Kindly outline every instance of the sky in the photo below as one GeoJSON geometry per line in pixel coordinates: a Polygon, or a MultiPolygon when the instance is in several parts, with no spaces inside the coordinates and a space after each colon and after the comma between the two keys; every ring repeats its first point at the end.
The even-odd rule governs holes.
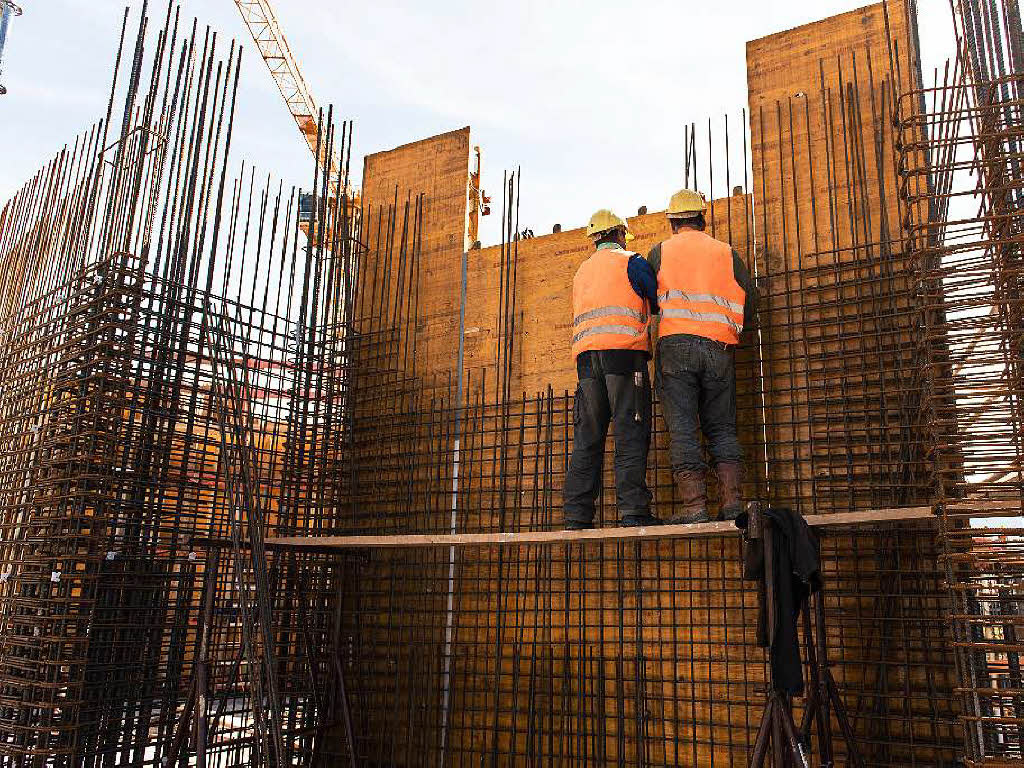
{"type": "MultiPolygon", "coordinates": [[[[626,6],[621,0],[529,0],[500,4],[445,0],[430,2],[273,0],[278,18],[316,100],[355,122],[353,168],[361,168],[362,155],[468,125],[483,154],[483,187],[499,201],[503,171],[521,167],[521,226],[544,234],[557,222],[568,228],[582,225],[596,207],[609,207],[631,216],[641,204],[659,211],[682,182],[683,126],[691,122],[720,124],[725,114],[738,126],[746,99],[745,41],[864,5],[855,1],[734,0],[714,4],[656,0],[626,6]]],[[[1,77],[9,92],[0,98],[0,202],[7,199],[62,146],[104,113],[124,3],[113,0],[19,0],[25,12],[11,23],[1,77]]],[[[232,0],[184,0],[184,12],[246,46],[232,153],[236,167],[245,159],[290,185],[310,186],[313,160],[253,44],[232,0]]],[[[920,0],[922,47],[926,73],[950,52],[952,33],[946,0],[920,0]]],[[[500,239],[498,210],[480,225],[484,244],[500,239]]],[[[154,15],[162,16],[163,0],[153,0],[154,15]]]]}

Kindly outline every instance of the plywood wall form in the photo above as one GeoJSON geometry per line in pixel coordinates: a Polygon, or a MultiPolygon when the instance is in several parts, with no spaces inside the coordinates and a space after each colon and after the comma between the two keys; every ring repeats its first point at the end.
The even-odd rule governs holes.
{"type": "MultiPolygon", "coordinates": [[[[363,196],[366,209],[374,218],[396,203],[401,218],[405,202],[421,196],[422,210],[420,255],[415,274],[418,314],[415,319],[418,372],[423,375],[451,370],[457,357],[460,288],[459,267],[465,246],[470,153],[470,128],[461,129],[367,156],[364,163],[363,196]]],[[[372,244],[388,238],[386,220],[382,226],[370,225],[364,235],[372,244]]],[[[364,276],[373,275],[375,269],[399,270],[399,259],[396,254],[387,264],[364,264],[364,276]]],[[[397,254],[400,244],[389,250],[397,254]]],[[[400,220],[396,229],[403,228],[400,220]]]]}
{"type": "MultiPolygon", "coordinates": [[[[901,2],[874,5],[748,43],[747,61],[757,239],[756,263],[762,294],[761,310],[767,459],[773,497],[795,504],[803,513],[930,503],[933,477],[927,457],[931,437],[920,416],[923,375],[919,307],[912,260],[903,246],[892,116],[893,95],[906,88],[914,68],[909,20],[901,2]]],[[[913,699],[930,689],[951,693],[955,681],[949,671],[930,670],[923,656],[913,662],[921,672],[894,674],[883,666],[850,671],[844,688],[905,689],[913,699]]],[[[898,615],[902,609],[882,592],[861,591],[846,604],[849,611],[898,615]]],[[[862,564],[863,572],[884,583],[896,552],[883,540],[862,564]]],[[[882,638],[855,632],[842,638],[849,652],[867,656],[882,638]]],[[[880,723],[897,714],[902,704],[887,697],[875,706],[880,723]]],[[[927,620],[941,629],[941,596],[936,592],[927,603],[927,620]]],[[[942,715],[948,720],[954,708],[947,704],[942,715]]]]}
{"type": "MultiPolygon", "coordinates": [[[[465,354],[463,375],[468,384],[464,402],[472,405],[475,390],[482,386],[481,402],[497,402],[501,348],[509,349],[509,394],[515,399],[534,397],[551,389],[555,394],[572,393],[576,383],[575,362],[570,350],[572,280],[578,266],[593,250],[581,227],[523,240],[511,245],[469,250],[466,257],[464,340],[465,354]],[[502,281],[515,271],[513,338],[510,345],[501,321],[502,281]],[[507,269],[503,260],[514,260],[514,269],[507,269]]],[[[465,200],[468,169],[469,129],[462,129],[367,157],[363,192],[372,212],[366,237],[373,242],[388,238],[389,222],[380,223],[380,209],[423,190],[422,248],[412,299],[415,305],[416,351],[416,376],[443,381],[447,375],[457,378],[462,286],[461,263],[461,235],[465,229],[465,200]]],[[[749,453],[748,494],[752,497],[763,484],[760,376],[755,339],[748,336],[737,357],[741,438],[749,453]]],[[[749,222],[753,212],[751,196],[742,194],[712,202],[708,233],[730,243],[752,265],[753,232],[749,222]]],[[[629,247],[643,254],[669,235],[667,220],[661,211],[627,219],[636,238],[629,247]]],[[[669,515],[674,493],[669,464],[653,464],[650,482],[656,493],[656,501],[669,515]]],[[[365,280],[386,270],[396,285],[403,281],[393,279],[399,261],[396,254],[385,263],[365,263],[363,269],[365,280]]],[[[661,430],[657,438],[667,458],[667,435],[661,430]]],[[[610,475],[606,491],[614,497],[610,475]]],[[[381,262],[385,249],[377,249],[381,262]]]]}
{"type": "Polygon", "coordinates": [[[769,472],[779,493],[807,513],[927,502],[931,491],[923,451],[924,433],[918,424],[921,386],[912,264],[902,245],[891,118],[894,78],[905,86],[915,68],[907,16],[902,2],[891,2],[886,11],[881,3],[747,43],[747,63],[758,239],[757,267],[765,294],[762,306],[769,472]],[[891,59],[886,24],[894,44],[891,59]]]}
{"type": "MultiPolygon", "coordinates": [[[[741,579],[736,538],[594,548],[478,549],[420,557],[404,554],[368,560],[351,597],[361,610],[346,612],[358,655],[374,661],[373,670],[349,682],[365,729],[370,754],[402,758],[445,749],[452,765],[577,763],[744,765],[756,730],[765,669],[751,635],[754,591],[741,579]]],[[[882,82],[889,69],[881,5],[751,43],[748,51],[753,142],[753,193],[714,201],[709,227],[756,266],[764,296],[759,342],[737,352],[741,437],[748,451],[749,492],[765,499],[764,469],[770,472],[772,498],[808,513],[921,503],[928,489],[917,485],[923,436],[915,430],[913,305],[907,265],[900,255],[891,134],[882,82]],[[769,417],[767,448],[762,438],[762,413],[769,417]]],[[[374,463],[373,472],[394,482],[379,467],[428,467],[435,490],[409,479],[406,500],[376,504],[385,530],[444,530],[454,520],[458,531],[513,531],[558,525],[565,464],[572,440],[571,282],[591,246],[579,228],[466,253],[464,324],[460,324],[461,264],[469,133],[456,132],[380,154],[366,161],[366,196],[394,200],[394,188],[424,192],[424,248],[416,291],[417,364],[425,375],[457,375],[459,328],[463,327],[465,390],[460,424],[434,402],[396,450],[409,456],[374,463]],[[514,333],[501,319],[510,259],[514,259],[514,333]],[[497,386],[508,350],[509,397],[505,402],[497,386]],[[456,474],[451,437],[456,426],[461,437],[456,474]],[[416,522],[393,511],[408,508],[416,522]]],[[[870,765],[945,765],[954,762],[953,668],[942,616],[943,594],[931,526],[838,532],[824,544],[836,675],[870,765]]],[[[658,415],[649,472],[658,514],[671,514],[673,496],[663,424],[658,415]]],[[[629,218],[642,254],[669,233],[662,213],[629,218]]],[[[616,519],[609,460],[599,519],[606,526],[616,519]]],[[[389,438],[390,416],[367,435],[389,438]]],[[[893,24],[896,39],[907,40],[906,27],[893,24]]],[[[373,496],[391,492],[369,484],[373,496]]]]}
{"type": "MultiPolygon", "coordinates": [[[[425,631],[423,616],[444,620],[446,550],[433,550],[433,561],[411,563],[407,557],[384,552],[365,559],[347,582],[366,586],[347,590],[343,636],[352,639],[346,651],[353,672],[347,681],[359,746],[369,765],[594,765],[711,767],[746,765],[761,716],[766,675],[763,651],[756,646],[756,591],[742,579],[738,536],[629,544],[528,546],[519,550],[479,549],[457,554],[451,645],[441,633],[425,631]],[[375,605],[387,609],[383,620],[371,613],[375,605]]],[[[956,761],[955,721],[945,704],[953,676],[952,650],[943,633],[941,575],[935,568],[934,526],[915,530],[898,527],[826,534],[822,555],[828,583],[833,672],[848,706],[862,757],[869,766],[952,766],[956,761]],[[864,594],[893,594],[894,582],[902,591],[890,598],[866,602],[864,594]],[[873,557],[884,545],[893,555],[883,562],[873,557]]],[[[836,737],[837,765],[852,765],[841,738],[836,737]]]]}

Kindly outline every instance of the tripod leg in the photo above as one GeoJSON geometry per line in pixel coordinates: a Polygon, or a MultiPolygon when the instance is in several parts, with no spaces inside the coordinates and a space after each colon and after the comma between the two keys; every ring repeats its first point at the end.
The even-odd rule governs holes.
{"type": "Polygon", "coordinates": [[[838,690],[830,671],[827,671],[826,682],[830,699],[847,745],[848,753],[848,760],[857,768],[864,768],[864,762],[858,751],[851,726],[847,716],[845,706],[839,695],[838,690]]]}
{"type": "MultiPolygon", "coordinates": [[[[821,768],[832,768],[836,764],[833,758],[833,743],[831,743],[831,722],[828,710],[828,696],[825,692],[817,703],[817,712],[815,713],[818,725],[818,751],[821,755],[821,768]]],[[[815,694],[815,699],[819,698],[815,694]]]]}
{"type": "MultiPolygon", "coordinates": [[[[818,734],[818,744],[821,762],[821,768],[830,768],[834,765],[830,715],[829,698],[827,690],[815,694],[814,698],[817,704],[816,715],[818,734]]],[[[819,685],[824,688],[825,684],[823,680],[819,685]]]]}
{"type": "Polygon", "coordinates": [[[792,758],[793,764],[798,768],[810,768],[804,753],[803,749],[797,737],[795,726],[791,713],[788,708],[782,707],[779,718],[786,741],[784,745],[788,747],[787,755],[792,758]]]}
{"type": "Polygon", "coordinates": [[[820,677],[817,656],[811,622],[809,601],[805,599],[801,607],[803,619],[804,643],[808,658],[808,666],[810,671],[811,683],[809,687],[810,693],[806,702],[802,717],[800,729],[800,736],[803,744],[809,749],[811,744],[811,727],[819,702],[820,677]]]}
{"type": "Polygon", "coordinates": [[[817,690],[812,689],[806,701],[802,716],[800,728],[800,737],[803,744],[809,746],[811,742],[811,729],[812,723],[819,707],[817,690]]]}
{"type": "Polygon", "coordinates": [[[772,764],[773,768],[787,768],[784,749],[783,734],[783,727],[782,723],[784,707],[777,693],[773,692],[772,697],[773,706],[772,710],[772,748],[773,760],[772,764]]]}
{"type": "Polygon", "coordinates": [[[769,737],[769,731],[772,719],[773,699],[769,699],[762,716],[749,765],[750,768],[763,768],[767,752],[769,737]]]}
{"type": "Polygon", "coordinates": [[[823,768],[831,768],[834,764],[834,752],[832,738],[830,708],[830,692],[827,684],[831,677],[829,667],[827,637],[824,610],[824,587],[811,596],[805,606],[808,612],[806,620],[809,624],[811,604],[813,605],[815,626],[815,637],[813,642],[809,642],[809,646],[814,649],[814,662],[816,669],[814,679],[819,707],[817,715],[819,751],[823,768]]]}

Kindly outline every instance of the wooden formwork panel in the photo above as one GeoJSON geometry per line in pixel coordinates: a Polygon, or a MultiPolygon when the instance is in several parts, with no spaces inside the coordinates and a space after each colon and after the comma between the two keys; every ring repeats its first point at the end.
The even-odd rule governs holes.
{"type": "Polygon", "coordinates": [[[776,496],[808,513],[928,502],[931,492],[926,461],[926,426],[920,423],[921,375],[918,309],[913,264],[903,246],[892,119],[893,93],[911,82],[916,67],[907,10],[901,1],[867,7],[747,43],[747,63],[758,247],[755,259],[762,296],[762,351],[765,367],[765,400],[768,464],[776,496]]]}
{"type": "Polygon", "coordinates": [[[892,148],[892,90],[907,87],[916,64],[903,0],[872,5],[746,43],[747,73],[752,149],[753,192],[759,204],[756,218],[759,245],[768,261],[766,272],[775,273],[793,269],[801,255],[837,251],[839,261],[856,260],[859,247],[899,235],[898,206],[892,148]]]}
{"type": "MultiPolygon", "coordinates": [[[[741,581],[736,540],[649,545],[644,552],[625,544],[547,559],[538,548],[507,556],[491,550],[373,556],[358,579],[354,655],[368,664],[353,685],[369,756],[401,763],[445,749],[449,765],[559,761],[704,765],[743,764],[756,727],[765,668],[753,634],[753,591],[741,581]]],[[[928,490],[914,486],[923,440],[915,425],[914,305],[908,265],[901,252],[885,80],[890,70],[881,5],[752,43],[749,47],[754,194],[714,201],[708,228],[754,264],[762,290],[761,343],[737,350],[741,432],[759,495],[767,465],[775,501],[791,502],[806,513],[919,503],[928,490]],[[768,424],[762,426],[762,380],[768,424]]],[[[513,530],[557,524],[566,457],[572,443],[571,396],[577,378],[570,349],[572,276],[592,249],[581,228],[468,252],[464,333],[466,388],[458,487],[451,494],[460,531],[513,530]],[[515,274],[514,307],[503,307],[510,273],[515,274]],[[497,387],[507,362],[509,403],[497,387]]],[[[948,696],[954,682],[931,530],[836,537],[826,556],[836,675],[872,764],[940,764],[953,758],[955,736],[948,696]]],[[[449,168],[445,182],[451,215],[425,224],[423,262],[417,289],[419,361],[426,373],[455,371],[459,335],[462,239],[456,236],[456,179],[464,199],[465,179],[449,168]]],[[[407,509],[429,530],[444,527],[452,465],[444,444],[428,457],[428,438],[445,441],[428,418],[401,445],[379,448],[366,501],[382,513],[407,509]]],[[[436,137],[379,159],[376,197],[438,180],[418,158],[445,143],[436,137]]],[[[668,467],[667,435],[657,415],[649,476],[659,514],[669,513],[675,494],[668,467]]],[[[644,254],[669,232],[662,213],[628,219],[637,239],[629,247],[644,254]]],[[[615,518],[609,460],[598,515],[606,525],[615,518]]],[[[889,4],[894,38],[908,39],[900,4],[889,4]]],[[[462,144],[442,150],[454,159],[462,144]]],[[[383,526],[402,530],[402,519],[383,526]]]]}
{"type": "MultiPolygon", "coordinates": [[[[483,548],[459,552],[451,562],[446,549],[373,553],[360,567],[367,588],[349,597],[362,613],[346,625],[354,667],[349,686],[367,757],[391,753],[400,765],[422,749],[421,764],[440,764],[437,753],[443,740],[449,765],[476,765],[494,758],[499,766],[561,763],[688,766],[745,765],[762,710],[767,669],[756,639],[757,592],[743,577],[737,536],[659,542],[526,546],[521,549],[483,548]],[[423,632],[424,618],[443,625],[448,616],[451,638],[423,632]],[[447,609],[446,586],[450,566],[454,575],[451,612],[447,609]]],[[[955,679],[951,648],[946,644],[931,523],[919,529],[898,527],[826,533],[823,546],[833,669],[868,765],[945,765],[954,759],[956,740],[955,713],[946,694],[955,679]]],[[[846,764],[845,748],[837,738],[841,764],[846,764]]]]}
{"type": "MultiPolygon", "coordinates": [[[[393,205],[397,207],[397,232],[402,232],[405,202],[410,201],[410,217],[415,215],[417,197],[422,199],[421,237],[419,257],[415,269],[417,313],[415,322],[418,371],[422,376],[454,371],[457,363],[460,292],[460,259],[465,247],[467,217],[470,150],[470,128],[461,129],[367,156],[364,163],[363,186],[364,208],[375,218],[393,205]]],[[[377,246],[387,241],[386,224],[383,229],[373,226],[363,233],[374,257],[379,253],[377,246]]],[[[371,260],[362,266],[364,280],[382,267],[371,260]]],[[[397,256],[389,260],[390,278],[400,268],[397,256]]],[[[397,242],[391,250],[396,255],[402,244],[397,242]]],[[[385,276],[378,271],[376,281],[384,282],[385,276]]],[[[412,252],[411,239],[406,249],[412,252]]],[[[399,334],[409,330],[400,327],[399,334]]],[[[373,310],[363,306],[364,312],[373,310]]]]}

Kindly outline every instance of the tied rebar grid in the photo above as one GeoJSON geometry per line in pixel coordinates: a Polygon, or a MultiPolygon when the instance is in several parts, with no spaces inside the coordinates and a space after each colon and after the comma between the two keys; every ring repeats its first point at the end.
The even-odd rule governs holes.
{"type": "Polygon", "coordinates": [[[931,85],[903,93],[897,114],[900,145],[901,189],[909,248],[918,270],[924,322],[922,346],[927,355],[928,381],[924,403],[929,423],[935,431],[936,503],[941,516],[941,556],[950,593],[949,612],[959,674],[963,729],[969,765],[998,765],[1022,759],[1021,730],[1024,725],[1024,686],[1020,666],[1024,577],[1024,521],[1020,400],[1024,387],[1020,367],[1022,320],[1021,275],[1024,121],[1024,67],[1022,19],[1015,2],[981,3],[966,1],[955,4],[958,45],[956,57],[930,76],[931,85]]]}
{"type": "MultiPolygon", "coordinates": [[[[385,321],[359,336],[351,327],[361,216],[348,199],[324,200],[328,181],[319,169],[309,198],[243,168],[232,181],[227,171],[241,52],[233,43],[222,57],[217,36],[169,2],[154,19],[143,2],[132,41],[126,9],[106,116],[43,169],[0,210],[0,368],[3,380],[0,445],[0,753],[9,765],[172,765],[192,757],[200,765],[309,762],[326,755],[323,734],[347,716],[337,645],[339,568],[321,556],[262,559],[256,553],[263,533],[330,531],[350,474],[339,469],[346,443],[351,350],[382,347],[393,332],[385,321]],[[235,542],[234,550],[202,543],[235,542]]],[[[352,130],[326,115],[322,154],[339,157],[336,188],[348,189],[352,130]]],[[[373,216],[414,246],[407,204],[404,222],[393,208],[373,216]]]]}
{"type": "MultiPolygon", "coordinates": [[[[343,613],[356,751],[366,765],[564,764],[569,765],[744,765],[757,725],[767,673],[753,630],[756,606],[752,585],[743,583],[736,537],[610,545],[539,545],[451,550],[447,547],[368,551],[364,560],[350,562],[343,613]]],[[[927,436],[905,399],[919,392],[913,262],[862,221],[874,186],[861,161],[847,165],[821,196],[858,227],[844,242],[840,235],[758,274],[767,306],[756,338],[738,359],[741,425],[752,460],[748,489],[811,513],[930,504],[927,436]],[[824,449],[806,454],[798,407],[812,410],[824,449]],[[850,417],[827,396],[839,388],[848,398],[850,417]],[[760,439],[767,421],[777,439],[766,446],[760,439]]],[[[516,394],[518,278],[517,176],[505,179],[495,364],[466,372],[462,407],[451,408],[452,384],[443,377],[426,385],[419,405],[380,387],[366,387],[369,409],[357,409],[355,439],[367,454],[351,456],[366,484],[359,492],[360,533],[395,534],[534,530],[560,524],[561,485],[572,440],[573,399],[569,391],[516,394]]],[[[944,614],[945,598],[933,524],[833,531],[823,544],[836,675],[869,766],[952,764],[959,747],[953,691],[957,684],[944,614]]],[[[843,129],[839,120],[825,122],[834,139],[864,155],[866,145],[890,193],[896,188],[895,149],[883,121],[861,120],[843,129]]],[[[755,202],[744,193],[714,207],[710,227],[752,261],[755,202]]],[[[656,402],[650,476],[658,510],[665,511],[674,497],[664,424],[656,402]]],[[[809,200],[801,176],[786,172],[766,206],[809,200]]],[[[844,86],[814,102],[819,110],[830,97],[837,115],[863,106],[856,82],[844,80],[844,86]]],[[[786,149],[783,162],[807,174],[807,157],[788,144],[789,132],[777,124],[765,144],[786,149]]],[[[610,466],[597,516],[607,526],[617,519],[610,466]]]]}
{"type": "Polygon", "coordinates": [[[754,259],[760,294],[760,340],[769,498],[805,513],[922,505],[931,501],[934,479],[929,457],[931,434],[922,420],[923,357],[919,341],[920,313],[913,262],[902,246],[897,160],[892,123],[893,96],[910,77],[900,67],[904,57],[894,42],[894,51],[865,47],[817,62],[817,89],[759,105],[751,115],[757,251],[754,259]]]}
{"type": "MultiPolygon", "coordinates": [[[[559,765],[744,765],[756,732],[767,673],[756,635],[756,588],[743,580],[738,534],[703,539],[632,544],[559,544],[457,549],[453,583],[449,582],[451,551],[446,547],[367,551],[364,559],[350,559],[346,570],[342,635],[358,755],[366,765],[554,764],[559,765]]],[[[945,602],[932,525],[830,530],[823,543],[834,670],[869,766],[951,764],[959,747],[951,695],[956,682],[943,613],[945,602]]],[[[458,416],[462,421],[457,502],[460,532],[537,530],[557,526],[561,515],[560,483],[571,439],[572,397],[548,392],[507,405],[484,402],[478,389],[458,416]],[[502,464],[513,466],[502,488],[502,464]]],[[[426,482],[397,505],[391,500],[378,506],[379,532],[445,531],[452,462],[429,437],[449,428],[452,411],[442,405],[418,415],[415,464],[426,482]],[[425,504],[436,513],[434,526],[423,525],[425,504]]],[[[614,506],[607,496],[599,514],[614,520],[614,506]]],[[[660,448],[654,464],[668,460],[660,448]]]]}

